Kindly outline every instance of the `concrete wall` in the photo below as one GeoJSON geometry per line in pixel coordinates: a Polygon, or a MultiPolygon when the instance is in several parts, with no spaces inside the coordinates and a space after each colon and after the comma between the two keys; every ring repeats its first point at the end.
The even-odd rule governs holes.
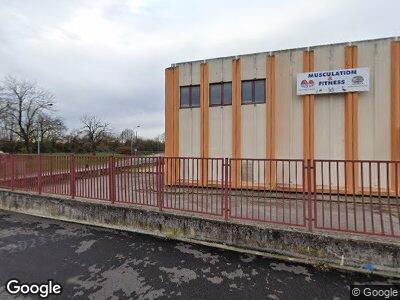
{"type": "Polygon", "coordinates": [[[215,220],[188,215],[181,215],[119,204],[115,206],[105,202],[94,201],[35,195],[26,193],[5,191],[0,189],[0,209],[74,222],[137,232],[207,245],[277,258],[319,265],[324,264],[340,268],[362,271],[362,266],[368,263],[374,266],[374,271],[382,274],[400,277],[400,243],[370,238],[358,238],[354,236],[341,236],[295,230],[287,227],[277,228],[238,223],[215,220]]]}

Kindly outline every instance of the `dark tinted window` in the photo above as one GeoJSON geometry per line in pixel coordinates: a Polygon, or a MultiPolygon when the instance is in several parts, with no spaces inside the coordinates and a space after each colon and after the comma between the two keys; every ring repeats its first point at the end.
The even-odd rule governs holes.
{"type": "Polygon", "coordinates": [[[221,105],[221,84],[211,84],[210,87],[210,104],[213,105],[221,105]]]}
{"type": "Polygon", "coordinates": [[[198,86],[192,86],[191,89],[191,106],[194,107],[199,107],[200,105],[200,87],[198,86]]]}
{"type": "Polygon", "coordinates": [[[262,80],[254,80],[242,81],[242,102],[243,104],[252,103],[265,103],[265,79],[260,79],[262,80]]]}
{"type": "Polygon", "coordinates": [[[232,103],[232,86],[231,82],[224,82],[220,83],[216,83],[210,84],[210,104],[211,106],[224,105],[231,105],[232,103]]]}
{"type": "Polygon", "coordinates": [[[243,81],[242,84],[242,101],[243,103],[247,103],[252,102],[253,98],[252,91],[252,81],[243,81]]]}
{"type": "Polygon", "coordinates": [[[198,85],[194,86],[185,86],[180,88],[180,106],[181,108],[194,107],[199,107],[200,105],[200,87],[201,86],[198,85]]]}
{"type": "Polygon", "coordinates": [[[265,101],[265,80],[257,80],[254,82],[255,86],[255,90],[254,101],[258,103],[264,103],[265,101]]]}
{"type": "Polygon", "coordinates": [[[189,107],[190,88],[191,87],[181,87],[180,90],[180,106],[183,107],[189,107]]]}
{"type": "Polygon", "coordinates": [[[226,105],[230,105],[232,102],[232,84],[230,83],[224,83],[223,86],[223,104],[226,105]]]}

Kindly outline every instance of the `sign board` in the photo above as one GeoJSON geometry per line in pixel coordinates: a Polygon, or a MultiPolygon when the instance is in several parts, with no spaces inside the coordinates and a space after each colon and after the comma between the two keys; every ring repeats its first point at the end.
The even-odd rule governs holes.
{"type": "Polygon", "coordinates": [[[301,73],[297,74],[297,95],[323,94],[330,93],[341,93],[350,92],[369,91],[369,68],[353,68],[349,69],[344,69],[325,71],[318,71],[306,73],[301,73]]]}

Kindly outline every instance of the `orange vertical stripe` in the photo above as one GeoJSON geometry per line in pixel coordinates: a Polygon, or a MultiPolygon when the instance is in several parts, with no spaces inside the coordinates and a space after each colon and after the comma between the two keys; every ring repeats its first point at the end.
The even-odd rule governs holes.
{"type": "MultiPolygon", "coordinates": [[[[358,159],[358,97],[357,93],[353,92],[349,92],[345,94],[345,160],[354,160],[358,159]]],[[[357,170],[358,166],[356,164],[348,163],[346,165],[346,183],[348,192],[356,192],[358,188],[358,174],[357,170]]],[[[345,46],[345,68],[353,68],[357,67],[357,46],[345,46]]]]}
{"type": "MultiPolygon", "coordinates": [[[[315,154],[314,139],[314,116],[315,106],[314,108],[315,102],[315,95],[309,95],[309,147],[308,145],[310,159],[314,159],[315,157],[314,152],[315,154]]],[[[312,72],[315,70],[314,67],[314,51],[309,51],[309,71],[307,72],[312,72]]]]}
{"type": "MultiPolygon", "coordinates": [[[[303,155],[304,159],[314,159],[314,95],[304,95],[303,98],[303,155]]],[[[310,72],[314,71],[314,51],[303,51],[303,72],[310,72]]]]}
{"type": "Polygon", "coordinates": [[[173,99],[173,68],[167,68],[165,71],[165,156],[173,156],[173,108],[174,104],[173,99]]]}
{"type": "MultiPolygon", "coordinates": [[[[399,148],[400,144],[400,122],[399,118],[400,112],[400,42],[394,40],[391,44],[391,160],[398,161],[400,158],[399,148]]],[[[390,187],[393,192],[396,188],[396,172],[397,174],[397,187],[399,188],[400,169],[392,166],[391,169],[391,174],[390,187]]]]}
{"type": "MultiPolygon", "coordinates": [[[[267,99],[267,112],[266,133],[267,131],[266,139],[267,143],[266,156],[267,159],[275,159],[275,117],[276,109],[275,111],[276,103],[275,70],[275,56],[267,56],[266,68],[267,72],[266,78],[267,92],[266,91],[267,99]]],[[[271,187],[275,185],[275,173],[276,171],[275,164],[272,163],[266,166],[266,175],[268,185],[271,187]]]]}
{"type": "MultiPolygon", "coordinates": [[[[165,71],[165,153],[166,157],[173,156],[173,109],[174,105],[173,96],[173,68],[167,68],[165,71]]],[[[166,165],[164,179],[167,185],[171,185],[171,175],[173,171],[170,165],[168,164],[166,165]]]]}
{"type": "MultiPolygon", "coordinates": [[[[306,160],[310,160],[314,159],[314,105],[315,95],[304,95],[303,98],[303,158],[306,160]]],[[[303,72],[310,72],[314,71],[314,51],[303,51],[303,72]]],[[[307,176],[304,180],[305,186],[308,186],[307,176]]],[[[313,189],[313,186],[310,187],[313,189]]]]}
{"type": "Polygon", "coordinates": [[[173,155],[177,157],[178,155],[179,157],[179,118],[180,98],[179,77],[179,67],[175,67],[174,70],[173,90],[174,92],[174,110],[173,114],[174,138],[174,144],[173,142],[174,148],[173,155]]]}
{"type": "MultiPolygon", "coordinates": [[[[180,97],[179,74],[179,67],[174,67],[173,86],[173,96],[174,101],[173,114],[173,133],[174,131],[173,138],[174,142],[173,143],[174,147],[173,154],[174,157],[179,157],[179,119],[180,97]]],[[[180,176],[180,169],[179,160],[173,161],[172,180],[174,184],[179,180],[180,176]]]]}
{"type": "MultiPolygon", "coordinates": [[[[352,93],[345,93],[345,135],[345,160],[351,160],[353,156],[352,152],[353,148],[352,141],[352,93]]],[[[346,163],[345,171],[345,175],[347,191],[351,192],[353,188],[352,174],[352,166],[350,163],[346,163]]],[[[352,68],[352,46],[345,46],[345,68],[352,68]]]]}
{"type": "MultiPolygon", "coordinates": [[[[309,95],[305,95],[304,97],[303,95],[303,157],[304,159],[308,159],[310,158],[309,147],[309,95]]],[[[309,72],[309,51],[304,51],[303,54],[303,72],[309,72]]]]}
{"type": "MultiPolygon", "coordinates": [[[[358,93],[353,91],[352,96],[352,158],[353,160],[357,160],[359,156],[358,155],[358,93]]],[[[358,50],[357,46],[353,46],[352,49],[352,68],[357,68],[358,66],[358,50]]]]}
{"type": "MultiPolygon", "coordinates": [[[[345,159],[347,160],[351,160],[352,158],[352,137],[351,139],[352,133],[352,93],[345,93],[345,159]]],[[[345,50],[345,68],[352,68],[352,47],[346,45],[345,50]]]]}
{"type": "MultiPolygon", "coordinates": [[[[179,70],[176,66],[175,68],[167,68],[165,71],[165,156],[170,157],[179,156],[179,70]]],[[[178,171],[174,164],[173,165],[170,160],[166,167],[165,177],[165,181],[167,185],[173,184],[176,180],[178,171]]]]}
{"type": "MultiPolygon", "coordinates": [[[[359,156],[358,151],[358,92],[353,92],[352,95],[352,160],[358,160],[359,156]]],[[[358,192],[359,188],[359,164],[355,164],[353,169],[355,173],[351,175],[354,179],[353,185],[354,187],[354,192],[358,192]]],[[[353,45],[352,50],[352,67],[355,68],[358,66],[358,47],[353,45]]]]}
{"type": "MultiPolygon", "coordinates": [[[[234,59],[232,63],[232,121],[232,158],[241,158],[241,66],[240,59],[234,59]]],[[[238,187],[240,178],[240,166],[239,161],[233,161],[231,168],[232,176],[232,183],[233,187],[238,187]]]]}
{"type": "MultiPolygon", "coordinates": [[[[209,158],[209,91],[209,83],[208,64],[203,62],[200,66],[200,110],[201,114],[200,119],[200,145],[201,149],[200,150],[201,158],[209,158]]],[[[208,164],[207,160],[203,160],[201,172],[202,184],[206,186],[208,179],[208,164]]]]}

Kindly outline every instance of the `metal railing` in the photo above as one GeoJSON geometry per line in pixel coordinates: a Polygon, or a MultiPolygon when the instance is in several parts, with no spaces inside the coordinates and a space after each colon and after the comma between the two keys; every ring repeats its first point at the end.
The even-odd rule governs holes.
{"type": "Polygon", "coordinates": [[[396,161],[263,159],[239,159],[183,157],[141,157],[133,156],[119,157],[60,155],[0,155],[0,187],[8,189],[100,200],[118,203],[141,205],[163,210],[179,211],[199,215],[206,215],[227,220],[242,220],[301,227],[307,230],[327,230],[394,237],[400,237],[400,202],[399,198],[400,186],[400,162],[396,161]]]}

